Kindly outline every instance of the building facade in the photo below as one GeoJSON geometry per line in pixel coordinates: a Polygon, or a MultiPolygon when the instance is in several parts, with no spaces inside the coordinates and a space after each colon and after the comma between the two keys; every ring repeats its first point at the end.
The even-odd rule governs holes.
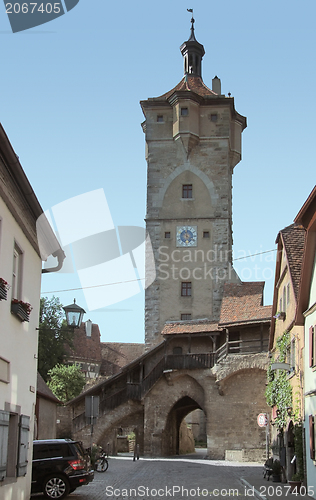
{"type": "Polygon", "coordinates": [[[305,249],[303,262],[301,282],[299,298],[299,307],[297,317],[297,322],[304,325],[305,336],[304,349],[304,403],[305,417],[304,419],[306,448],[306,472],[307,486],[309,490],[314,489],[312,496],[316,499],[316,493],[315,489],[316,481],[316,453],[315,449],[316,443],[316,185],[295,219],[296,223],[301,225],[306,231],[305,249]]]}
{"type": "Polygon", "coordinates": [[[58,258],[58,268],[62,266],[63,253],[46,219],[43,215],[43,211],[4,130],[0,124],[0,320],[0,499],[5,500],[28,499],[30,495],[32,464],[32,445],[34,433],[37,377],[38,328],[42,264],[42,259],[53,252],[58,258]]]}
{"type": "Polygon", "coordinates": [[[155,256],[157,275],[155,282],[146,289],[145,308],[145,341],[147,345],[155,345],[162,339],[161,332],[166,321],[192,320],[204,318],[218,322],[223,291],[223,284],[236,278],[232,266],[232,180],[233,168],[241,160],[241,135],[246,125],[246,118],[236,113],[233,97],[222,95],[220,79],[213,78],[212,91],[204,84],[201,71],[204,48],[195,38],[193,18],[190,38],[180,47],[184,62],[184,76],[177,86],[162,96],[140,102],[146,119],[142,125],[146,140],[146,156],[148,168],[146,228],[151,240],[155,256]]]}
{"type": "Polygon", "coordinates": [[[301,446],[303,437],[304,400],[303,396],[304,386],[304,327],[296,320],[299,309],[299,295],[305,244],[305,231],[303,227],[297,224],[293,224],[279,231],[277,238],[277,256],[272,314],[271,330],[269,344],[269,350],[271,354],[271,363],[268,373],[267,400],[272,409],[271,420],[271,444],[273,457],[280,460],[286,479],[291,480],[294,474],[303,474],[303,457],[299,450],[301,446]]]}
{"type": "Polygon", "coordinates": [[[36,236],[36,221],[42,211],[2,126],[0,126],[0,168],[1,172],[0,181],[0,283],[2,291],[0,305],[1,322],[0,328],[0,497],[4,500],[13,500],[21,498],[29,498],[31,482],[32,446],[36,397],[37,367],[37,351],[38,333],[35,329],[38,325],[41,276],[42,263],[36,236]]]}

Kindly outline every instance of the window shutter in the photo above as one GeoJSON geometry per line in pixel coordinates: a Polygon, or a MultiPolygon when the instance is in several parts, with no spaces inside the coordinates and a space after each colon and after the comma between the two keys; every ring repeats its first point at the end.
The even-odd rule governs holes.
{"type": "Polygon", "coordinates": [[[314,432],[315,420],[313,415],[309,415],[309,426],[310,444],[310,458],[314,460],[315,458],[315,437],[314,432]]]}
{"type": "Polygon", "coordinates": [[[18,456],[17,475],[18,477],[25,476],[27,472],[27,466],[28,462],[27,458],[29,446],[29,441],[30,421],[30,417],[23,415],[20,416],[19,431],[19,443],[18,452],[19,450],[18,456]]]}
{"type": "Polygon", "coordinates": [[[8,447],[9,425],[10,416],[9,412],[0,411],[0,481],[4,479],[6,476],[7,463],[8,447]]]}
{"type": "Polygon", "coordinates": [[[315,357],[314,348],[314,341],[313,343],[314,337],[314,328],[312,325],[309,329],[309,365],[311,368],[314,364],[314,355],[315,357]]]}

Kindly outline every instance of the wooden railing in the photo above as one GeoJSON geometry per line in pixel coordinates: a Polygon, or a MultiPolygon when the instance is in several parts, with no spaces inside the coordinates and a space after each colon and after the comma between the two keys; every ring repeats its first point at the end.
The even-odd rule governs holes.
{"type": "Polygon", "coordinates": [[[217,350],[215,354],[217,363],[221,362],[228,354],[243,354],[241,355],[250,354],[255,354],[268,351],[268,339],[246,339],[242,340],[230,341],[224,344],[217,350]]]}
{"type": "Polygon", "coordinates": [[[203,369],[212,368],[214,365],[215,353],[203,353],[199,354],[194,354],[174,355],[170,355],[166,356],[165,369],[203,369]]]}
{"type": "Polygon", "coordinates": [[[142,379],[141,386],[141,396],[143,397],[159,379],[162,375],[164,370],[165,370],[165,357],[162,357],[155,366],[143,380],[142,379]]]}

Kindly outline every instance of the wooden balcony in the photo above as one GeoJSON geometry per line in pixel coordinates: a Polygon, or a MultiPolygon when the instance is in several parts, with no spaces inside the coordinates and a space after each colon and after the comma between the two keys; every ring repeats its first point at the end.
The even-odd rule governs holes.
{"type": "Polygon", "coordinates": [[[217,363],[221,362],[225,358],[230,354],[241,355],[251,354],[255,354],[268,351],[268,343],[269,339],[268,338],[264,339],[249,339],[225,342],[215,353],[217,363]]]}

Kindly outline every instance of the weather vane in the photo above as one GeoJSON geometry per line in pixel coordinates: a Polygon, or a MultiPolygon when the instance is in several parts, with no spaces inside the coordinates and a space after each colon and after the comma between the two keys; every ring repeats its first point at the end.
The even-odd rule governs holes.
{"type": "Polygon", "coordinates": [[[188,12],[192,13],[191,24],[192,22],[192,29],[195,21],[193,15],[193,9],[187,9],[188,12]]]}

